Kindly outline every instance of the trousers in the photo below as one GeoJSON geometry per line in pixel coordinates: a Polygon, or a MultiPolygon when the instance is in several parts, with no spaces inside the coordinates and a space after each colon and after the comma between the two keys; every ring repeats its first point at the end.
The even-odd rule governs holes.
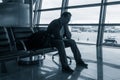
{"type": "Polygon", "coordinates": [[[68,65],[66,54],[65,49],[66,47],[70,47],[73,53],[76,63],[78,63],[82,62],[81,55],[79,50],[77,46],[75,41],[72,39],[67,39],[59,40],[53,39],[55,40],[51,40],[51,44],[52,46],[57,48],[59,55],[60,60],[62,67],[67,67],[68,65]]]}

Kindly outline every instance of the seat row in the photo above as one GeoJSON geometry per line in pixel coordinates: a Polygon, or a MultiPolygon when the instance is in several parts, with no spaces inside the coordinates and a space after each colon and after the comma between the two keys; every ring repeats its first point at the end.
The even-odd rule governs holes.
{"type": "Polygon", "coordinates": [[[51,47],[49,48],[45,48],[34,50],[27,50],[26,46],[22,41],[26,39],[32,34],[35,32],[45,30],[45,28],[41,28],[35,27],[34,28],[28,27],[2,27],[1,25],[0,30],[0,58],[1,68],[2,72],[7,72],[7,69],[5,64],[6,62],[14,59],[15,60],[20,59],[18,58],[32,57],[30,56],[41,55],[46,55],[44,54],[52,51],[56,51],[57,50],[51,47]],[[21,44],[21,45],[18,44],[19,40],[21,44]],[[20,47],[23,49],[18,49],[20,47]]]}

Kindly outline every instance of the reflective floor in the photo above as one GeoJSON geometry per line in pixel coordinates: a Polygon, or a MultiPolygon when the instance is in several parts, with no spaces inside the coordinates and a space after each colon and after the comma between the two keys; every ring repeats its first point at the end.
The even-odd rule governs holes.
{"type": "MultiPolygon", "coordinates": [[[[72,62],[70,66],[73,70],[74,68],[74,72],[73,74],[69,74],[61,72],[61,67],[55,64],[52,60],[52,55],[56,52],[52,53],[48,53],[46,56],[45,60],[43,61],[44,62],[40,61],[39,65],[38,65],[20,66],[19,67],[15,61],[11,61],[7,62],[7,65],[8,73],[1,73],[0,71],[0,80],[120,80],[120,48],[102,47],[98,47],[97,49],[95,45],[84,45],[78,44],[79,49],[80,49],[83,60],[87,63],[88,63],[88,69],[85,69],[81,67],[77,67],[75,66],[76,64],[73,57],[71,50],[68,48],[66,49],[67,55],[71,57],[72,58],[72,62]],[[99,56],[103,56],[103,58],[101,57],[99,56]]],[[[59,60],[57,55],[55,58],[55,61],[60,65],[59,60]]]]}

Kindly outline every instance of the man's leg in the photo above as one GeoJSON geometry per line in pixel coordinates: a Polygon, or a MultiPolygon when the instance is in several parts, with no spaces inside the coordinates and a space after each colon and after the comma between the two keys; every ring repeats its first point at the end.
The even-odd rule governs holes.
{"type": "Polygon", "coordinates": [[[52,45],[55,46],[58,50],[59,55],[61,64],[62,66],[63,72],[65,68],[66,73],[68,71],[69,72],[73,72],[72,68],[71,70],[70,67],[68,65],[66,54],[65,50],[65,46],[63,40],[54,40],[53,42],[52,40],[52,45]]]}
{"type": "Polygon", "coordinates": [[[77,64],[81,64],[82,66],[82,63],[84,67],[84,63],[86,67],[87,66],[83,61],[81,58],[81,55],[79,50],[77,46],[75,41],[71,39],[66,39],[65,41],[64,39],[65,46],[67,46],[71,47],[71,49],[73,53],[76,63],[77,64]]]}

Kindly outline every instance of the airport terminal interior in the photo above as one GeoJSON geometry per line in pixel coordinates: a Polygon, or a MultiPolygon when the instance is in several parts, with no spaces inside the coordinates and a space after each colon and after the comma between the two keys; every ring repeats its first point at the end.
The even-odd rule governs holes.
{"type": "Polygon", "coordinates": [[[120,24],[120,0],[0,0],[0,80],[120,80],[120,24]],[[71,50],[70,47],[65,48],[65,49],[67,56],[68,63],[70,67],[70,68],[74,70],[74,72],[70,74],[61,71],[61,65],[57,49],[52,47],[39,49],[28,49],[25,42],[26,37],[30,36],[30,34],[31,34],[38,31],[45,31],[52,20],[59,18],[62,13],[67,11],[70,12],[72,16],[70,21],[68,24],[69,29],[72,35],[72,39],[76,42],[77,46],[80,51],[83,61],[88,64],[88,68],[85,68],[81,66],[76,66],[76,63],[71,50]]]}

